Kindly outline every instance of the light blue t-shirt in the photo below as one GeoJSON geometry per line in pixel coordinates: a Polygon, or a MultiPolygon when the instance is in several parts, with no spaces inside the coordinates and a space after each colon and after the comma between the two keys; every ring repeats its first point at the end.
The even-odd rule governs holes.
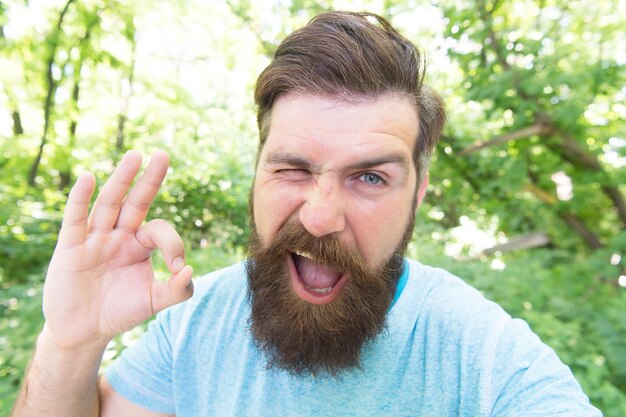
{"type": "Polygon", "coordinates": [[[141,340],[127,351],[106,371],[106,377],[116,391],[135,403],[158,412],[175,414],[180,417],[227,416],[512,416],[601,416],[600,412],[592,406],[569,370],[549,347],[543,344],[523,320],[513,319],[496,304],[487,300],[477,291],[444,270],[425,266],[415,261],[407,261],[394,303],[388,312],[387,329],[373,342],[364,348],[362,368],[350,370],[338,377],[299,377],[282,370],[266,369],[264,356],[255,346],[247,329],[250,310],[244,264],[240,263],[208,275],[196,282],[194,297],[159,314],[141,340]]]}

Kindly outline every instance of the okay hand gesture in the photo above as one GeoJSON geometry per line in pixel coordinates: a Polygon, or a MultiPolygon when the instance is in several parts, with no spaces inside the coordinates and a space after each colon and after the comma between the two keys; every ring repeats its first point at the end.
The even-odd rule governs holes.
{"type": "Polygon", "coordinates": [[[71,348],[95,344],[103,346],[114,336],[137,325],[162,309],[188,299],[192,294],[192,267],[185,265],[183,241],[171,225],[163,220],[153,220],[143,224],[150,207],[165,177],[168,166],[168,155],[162,151],[156,152],[145,170],[131,189],[131,185],[140,168],[142,155],[136,151],[129,151],[102,188],[90,212],[89,205],[95,186],[95,179],[92,173],[83,173],[70,192],[57,245],[50,264],[44,288],[44,311],[46,322],[44,330],[56,345],[71,348]],[[155,278],[150,258],[152,251],[160,248],[172,276],[165,282],[158,282],[155,278]]]}

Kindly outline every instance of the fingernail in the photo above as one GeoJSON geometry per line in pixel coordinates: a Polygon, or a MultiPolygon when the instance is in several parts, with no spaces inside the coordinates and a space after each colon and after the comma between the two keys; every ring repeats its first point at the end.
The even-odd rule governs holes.
{"type": "Polygon", "coordinates": [[[172,267],[174,272],[178,272],[185,266],[185,262],[183,258],[181,257],[176,257],[172,262],[172,267]]]}

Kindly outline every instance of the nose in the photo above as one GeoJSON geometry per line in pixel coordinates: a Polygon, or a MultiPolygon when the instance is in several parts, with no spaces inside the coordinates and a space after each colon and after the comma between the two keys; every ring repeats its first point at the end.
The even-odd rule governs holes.
{"type": "Polygon", "coordinates": [[[308,192],[305,200],[299,211],[299,217],[302,224],[308,232],[317,237],[343,231],[345,227],[345,220],[340,193],[335,185],[328,182],[322,183],[318,180],[311,188],[308,192]]]}

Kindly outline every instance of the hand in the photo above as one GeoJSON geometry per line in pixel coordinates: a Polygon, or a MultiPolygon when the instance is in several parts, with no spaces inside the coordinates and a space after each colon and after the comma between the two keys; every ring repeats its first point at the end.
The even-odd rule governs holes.
{"type": "Polygon", "coordinates": [[[69,348],[83,347],[95,343],[103,348],[112,337],[134,327],[162,309],[187,299],[193,294],[191,266],[185,265],[183,241],[171,225],[162,220],[155,220],[142,224],[163,181],[168,167],[168,155],[158,150],[132,189],[130,185],[140,169],[141,153],[129,150],[102,188],[89,214],[89,205],[95,186],[95,179],[92,173],[83,173],[77,180],[69,195],[56,248],[49,267],[44,288],[43,306],[46,323],[44,330],[57,346],[69,348]],[[160,248],[172,275],[166,283],[155,280],[150,257],[155,248],[160,248]]]}

